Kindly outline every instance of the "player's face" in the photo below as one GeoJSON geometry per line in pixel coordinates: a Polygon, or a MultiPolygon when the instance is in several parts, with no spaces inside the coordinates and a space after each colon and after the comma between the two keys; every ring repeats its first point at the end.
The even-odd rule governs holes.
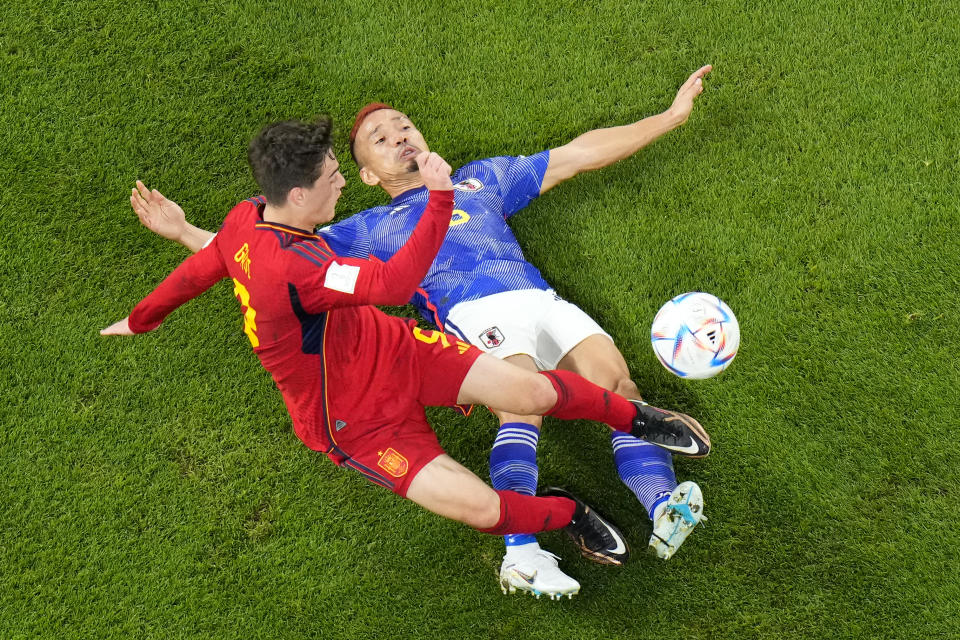
{"type": "Polygon", "coordinates": [[[422,151],[430,151],[422,135],[406,115],[393,109],[380,109],[367,116],[358,130],[354,145],[358,158],[363,165],[383,180],[388,180],[392,177],[401,177],[419,171],[414,158],[422,151]]]}
{"type": "Polygon", "coordinates": [[[304,189],[304,193],[316,218],[316,225],[332,220],[335,214],[335,206],[341,194],[342,189],[345,184],[345,180],[339,169],[339,164],[332,151],[324,162],[319,176],[312,186],[304,189]]]}

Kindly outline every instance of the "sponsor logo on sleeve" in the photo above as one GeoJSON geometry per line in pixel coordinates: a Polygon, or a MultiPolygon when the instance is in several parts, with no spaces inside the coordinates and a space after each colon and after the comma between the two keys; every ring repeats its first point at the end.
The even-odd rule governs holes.
{"type": "Polygon", "coordinates": [[[347,294],[353,294],[358,278],[360,267],[352,265],[343,265],[333,261],[329,266],[325,275],[324,283],[324,287],[347,294]]]}

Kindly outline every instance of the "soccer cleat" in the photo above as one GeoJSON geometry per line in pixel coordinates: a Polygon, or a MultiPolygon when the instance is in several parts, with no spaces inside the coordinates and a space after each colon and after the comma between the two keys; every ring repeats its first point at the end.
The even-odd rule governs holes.
{"type": "Polygon", "coordinates": [[[709,454],[711,446],[709,436],[698,422],[685,414],[657,408],[638,400],[629,400],[636,406],[636,413],[630,435],[664,448],[675,454],[695,458],[704,457],[709,454]]]}
{"type": "Polygon", "coordinates": [[[707,520],[703,513],[704,502],[701,490],[695,482],[687,481],[677,486],[654,523],[653,533],[649,542],[649,546],[659,558],[666,560],[673,556],[679,547],[700,522],[707,520]]]}
{"type": "Polygon", "coordinates": [[[629,549],[625,539],[619,530],[599,515],[591,508],[565,490],[557,488],[549,488],[537,494],[543,496],[556,496],[571,499],[577,504],[572,520],[564,529],[578,547],[584,557],[600,564],[621,565],[629,558],[629,549]]]}
{"type": "Polygon", "coordinates": [[[580,591],[580,584],[562,572],[558,567],[558,556],[544,550],[540,550],[529,558],[515,559],[504,557],[499,574],[500,586],[504,594],[514,594],[517,590],[529,592],[537,598],[545,595],[552,600],[559,600],[564,596],[571,598],[580,591]]]}

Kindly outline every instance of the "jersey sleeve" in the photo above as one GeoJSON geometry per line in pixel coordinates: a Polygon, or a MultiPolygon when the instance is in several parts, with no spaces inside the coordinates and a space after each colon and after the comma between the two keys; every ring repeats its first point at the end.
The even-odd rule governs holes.
{"type": "Polygon", "coordinates": [[[454,198],[452,190],[431,192],[427,206],[414,231],[403,247],[387,261],[342,256],[329,253],[322,262],[304,261],[296,263],[296,275],[291,274],[291,280],[295,282],[305,308],[312,313],[339,307],[367,305],[398,305],[407,303],[420,285],[442,244],[452,216],[454,198]]]}
{"type": "Polygon", "coordinates": [[[523,208],[532,200],[540,195],[540,189],[549,161],[549,149],[531,156],[502,157],[489,159],[501,165],[499,190],[503,203],[503,212],[504,218],[509,218],[523,208]]]}
{"type": "Polygon", "coordinates": [[[171,312],[186,302],[199,295],[228,275],[227,269],[219,250],[216,235],[204,249],[187,258],[144,299],[134,308],[129,317],[129,327],[135,334],[155,330],[171,312]]]}

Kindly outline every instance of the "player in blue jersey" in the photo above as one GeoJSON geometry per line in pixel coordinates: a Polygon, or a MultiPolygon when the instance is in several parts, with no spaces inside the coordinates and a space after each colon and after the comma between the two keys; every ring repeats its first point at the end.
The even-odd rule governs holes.
{"type": "MultiPolygon", "coordinates": [[[[582,310],[560,298],[523,254],[506,221],[534,198],[582,172],[598,169],[628,157],[686,121],[712,67],[708,65],[690,75],[666,111],[628,125],[590,131],[563,145],[531,156],[500,157],[471,162],[454,172],[455,212],[444,243],[412,302],[426,319],[490,353],[530,370],[567,369],[628,398],[641,399],[626,363],[610,336],[582,310]]],[[[404,244],[425,208],[428,195],[413,158],[430,147],[408,116],[380,102],[361,109],[351,133],[351,149],[365,184],[382,187],[393,199],[388,205],[371,208],[319,231],[333,249],[341,255],[387,260],[404,244]]],[[[620,477],[642,502],[654,524],[650,544],[661,558],[669,558],[702,518],[702,494],[695,482],[677,484],[669,451],[617,433],[612,438],[615,463],[620,477]]],[[[495,488],[533,494],[537,486],[536,448],[542,418],[497,412],[501,425],[490,456],[491,481],[495,488]]],[[[557,593],[573,592],[580,586],[558,569],[555,556],[541,549],[533,536],[509,536],[500,575],[502,588],[557,593]]],[[[211,234],[186,223],[179,207],[156,192],[142,190],[160,214],[151,219],[140,216],[144,225],[197,251],[211,234]]],[[[678,452],[695,456],[700,452],[680,448],[678,452]]],[[[606,560],[616,564],[615,553],[606,560]]]]}

